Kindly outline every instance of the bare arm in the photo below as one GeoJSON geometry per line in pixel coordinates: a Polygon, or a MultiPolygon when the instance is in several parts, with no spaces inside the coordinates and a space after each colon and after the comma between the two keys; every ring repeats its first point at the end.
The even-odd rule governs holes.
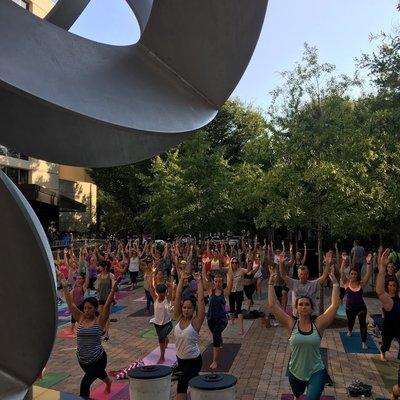
{"type": "Polygon", "coordinates": [[[340,293],[339,284],[336,278],[334,268],[332,267],[329,275],[331,279],[333,284],[331,304],[324,313],[317,318],[315,322],[316,326],[322,335],[323,331],[331,325],[335,318],[338,309],[340,305],[340,293]]]}
{"type": "Polygon", "coordinates": [[[224,295],[227,299],[228,298],[231,292],[233,284],[233,273],[231,265],[229,265],[227,276],[227,286],[224,290],[224,295]]]}
{"type": "Polygon", "coordinates": [[[345,273],[345,266],[346,256],[342,254],[342,260],[340,268],[340,277],[343,284],[343,285],[347,285],[348,281],[348,280],[345,273]]]}
{"type": "Polygon", "coordinates": [[[67,287],[67,280],[63,279],[61,274],[59,272],[58,275],[61,285],[62,285],[64,294],[68,307],[69,310],[71,314],[78,323],[82,318],[83,314],[77,307],[74,303],[71,295],[67,287]]]}
{"type": "Polygon", "coordinates": [[[386,266],[388,262],[389,250],[390,249],[386,249],[380,257],[379,270],[376,281],[376,287],[375,289],[380,301],[381,301],[383,308],[387,311],[391,311],[394,304],[393,300],[390,296],[385,290],[385,284],[386,266]]]}
{"type": "Polygon", "coordinates": [[[332,252],[330,251],[328,252],[327,252],[324,258],[325,265],[324,268],[323,273],[318,279],[319,284],[321,285],[325,284],[324,283],[327,279],[330,273],[330,269],[332,261],[332,252]]]}
{"type": "Polygon", "coordinates": [[[181,317],[182,312],[181,305],[181,297],[183,289],[184,278],[184,274],[181,274],[178,285],[176,291],[174,303],[174,318],[177,322],[181,317]]]}
{"type": "Polygon", "coordinates": [[[205,312],[204,291],[202,279],[199,273],[197,273],[193,275],[197,282],[197,297],[198,303],[197,314],[192,323],[192,325],[197,332],[199,332],[204,321],[205,317],[205,312]]]}
{"type": "Polygon", "coordinates": [[[103,307],[102,311],[98,319],[98,322],[101,329],[104,330],[105,327],[110,314],[110,310],[114,297],[117,287],[117,281],[113,280],[112,283],[112,288],[103,307]]]}
{"type": "Polygon", "coordinates": [[[304,243],[304,253],[302,261],[301,260],[302,265],[305,265],[307,256],[307,250],[306,243],[304,243]]]}
{"type": "Polygon", "coordinates": [[[363,287],[367,285],[371,276],[372,270],[372,264],[371,266],[372,258],[372,254],[368,254],[366,260],[367,264],[366,267],[366,271],[361,281],[361,286],[363,287]]]}
{"type": "Polygon", "coordinates": [[[276,274],[273,267],[269,267],[270,275],[268,286],[268,305],[270,310],[274,315],[279,322],[286,330],[289,335],[293,327],[294,323],[293,319],[288,315],[286,313],[281,307],[277,300],[274,287],[274,283],[276,276],[276,274]]]}

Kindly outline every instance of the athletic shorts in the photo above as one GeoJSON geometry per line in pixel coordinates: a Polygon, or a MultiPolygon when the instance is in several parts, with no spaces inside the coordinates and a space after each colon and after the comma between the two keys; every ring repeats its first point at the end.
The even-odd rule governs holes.
{"type": "Polygon", "coordinates": [[[172,332],[173,326],[171,321],[166,324],[162,325],[160,325],[154,324],[155,329],[157,334],[159,343],[163,343],[165,342],[168,335],[172,332]]]}

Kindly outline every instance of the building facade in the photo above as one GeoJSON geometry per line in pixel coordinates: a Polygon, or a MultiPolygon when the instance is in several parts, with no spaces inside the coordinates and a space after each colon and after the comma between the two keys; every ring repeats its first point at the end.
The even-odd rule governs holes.
{"type": "MultiPolygon", "coordinates": [[[[46,231],[51,227],[61,232],[67,231],[82,234],[86,232],[96,224],[97,187],[92,181],[84,168],[72,167],[48,162],[23,155],[5,147],[0,144],[0,167],[18,186],[30,203],[37,214],[46,231]]],[[[41,18],[42,18],[50,11],[54,4],[51,0],[12,0],[17,4],[41,18]]]]}

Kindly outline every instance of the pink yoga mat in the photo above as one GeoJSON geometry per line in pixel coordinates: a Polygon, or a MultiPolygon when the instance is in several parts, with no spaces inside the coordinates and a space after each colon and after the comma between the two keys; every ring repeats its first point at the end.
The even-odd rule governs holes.
{"type": "Polygon", "coordinates": [[[146,297],[144,296],[141,297],[133,300],[134,301],[146,302],[146,297]]]}
{"type": "Polygon", "coordinates": [[[57,338],[70,339],[75,339],[76,337],[76,328],[74,332],[75,333],[71,333],[71,328],[69,327],[65,328],[64,328],[57,331],[57,338]]]}
{"type": "MultiPolygon", "coordinates": [[[[294,398],[293,394],[282,394],[281,396],[281,400],[293,400],[294,398]]],[[[322,395],[320,398],[320,400],[333,400],[336,398],[333,396],[326,396],[322,395]]],[[[300,400],[307,400],[307,397],[304,395],[303,394],[300,398],[300,400]]]]}
{"type": "Polygon", "coordinates": [[[131,294],[128,292],[124,292],[120,291],[115,293],[115,299],[118,300],[123,299],[129,296],[131,294]]]}
{"type": "Polygon", "coordinates": [[[122,383],[113,381],[113,383],[111,387],[111,393],[109,394],[104,394],[105,384],[103,383],[94,390],[92,391],[91,392],[90,398],[94,400],[110,400],[127,386],[127,383],[122,383]]]}
{"type": "MultiPolygon", "coordinates": [[[[167,348],[165,352],[165,361],[162,365],[172,366],[176,361],[176,351],[175,344],[170,343],[167,348]]],[[[160,351],[159,347],[157,347],[150,353],[145,357],[143,359],[144,364],[147,365],[156,365],[158,360],[159,360],[160,355],[160,351]]]]}

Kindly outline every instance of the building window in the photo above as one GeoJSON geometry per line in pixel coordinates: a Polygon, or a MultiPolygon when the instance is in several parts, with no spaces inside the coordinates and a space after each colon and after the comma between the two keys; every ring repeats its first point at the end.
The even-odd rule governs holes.
{"type": "Polygon", "coordinates": [[[28,184],[29,180],[29,171],[27,170],[15,168],[11,167],[1,166],[1,170],[16,184],[28,184]]]}
{"type": "Polygon", "coordinates": [[[13,0],[15,3],[28,10],[29,10],[29,5],[28,1],[22,0],[13,0]]]}

